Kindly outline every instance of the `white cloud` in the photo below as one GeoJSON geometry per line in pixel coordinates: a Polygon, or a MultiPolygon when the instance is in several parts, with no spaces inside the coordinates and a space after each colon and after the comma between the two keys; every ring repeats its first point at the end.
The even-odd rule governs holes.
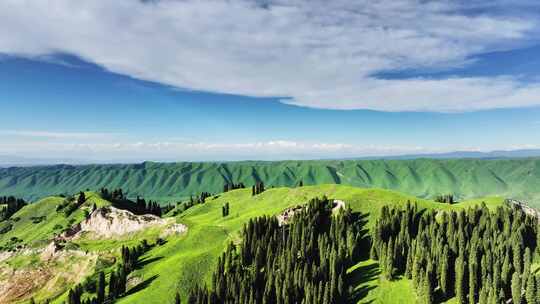
{"type": "Polygon", "coordinates": [[[386,156],[416,154],[441,153],[457,151],[484,152],[496,150],[539,149],[538,145],[482,147],[461,146],[439,148],[410,145],[378,145],[331,142],[304,142],[285,140],[237,143],[180,142],[164,141],[149,142],[95,143],[90,142],[84,143],[60,142],[30,140],[22,142],[0,142],[0,154],[32,158],[73,158],[103,162],[122,162],[151,160],[186,161],[231,160],[244,160],[248,159],[267,160],[292,159],[345,158],[350,158],[370,156],[386,156]]]}
{"type": "MultiPolygon", "coordinates": [[[[35,57],[61,52],[76,54],[111,71],[182,88],[256,96],[285,96],[285,102],[302,106],[341,109],[370,109],[390,111],[418,110],[435,111],[465,111],[495,108],[540,105],[540,84],[522,84],[514,77],[449,78],[445,79],[380,80],[371,76],[377,72],[410,68],[437,68],[463,65],[471,60],[470,56],[484,52],[508,48],[528,42],[537,32],[538,20],[525,14],[518,16],[490,15],[488,10],[479,15],[464,13],[462,5],[451,1],[384,0],[380,1],[310,1],[306,0],[272,1],[265,8],[253,1],[240,0],[222,1],[168,0],[146,3],[139,1],[4,0],[0,2],[0,52],[35,57]]],[[[503,1],[488,5],[503,5],[511,11],[511,3],[503,1]]]]}
{"type": "Polygon", "coordinates": [[[14,154],[27,157],[65,157],[74,155],[82,159],[119,159],[125,161],[133,158],[143,160],[161,160],[165,159],[184,160],[239,159],[273,159],[296,158],[300,159],[311,158],[346,157],[354,157],[370,155],[390,155],[407,153],[432,152],[437,150],[427,150],[423,147],[407,146],[386,146],[360,145],[341,143],[317,143],[282,140],[240,143],[176,142],[163,141],[159,142],[148,142],[98,143],[88,142],[84,143],[58,142],[30,140],[22,142],[0,142],[0,153],[6,155],[14,154]]]}

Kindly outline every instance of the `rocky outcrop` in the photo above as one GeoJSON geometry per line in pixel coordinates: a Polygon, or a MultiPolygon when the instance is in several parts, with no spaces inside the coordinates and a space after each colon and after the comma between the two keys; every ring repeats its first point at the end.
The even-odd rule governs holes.
{"type": "Polygon", "coordinates": [[[506,199],[505,201],[508,205],[516,207],[520,209],[525,213],[531,216],[532,216],[536,217],[539,221],[540,223],[540,211],[534,208],[530,207],[528,203],[526,202],[521,201],[513,199],[506,199]]]}
{"type": "MultiPolygon", "coordinates": [[[[289,224],[292,219],[296,213],[302,211],[305,206],[297,205],[298,206],[291,207],[286,209],[280,214],[275,217],[277,217],[279,226],[285,225],[289,224]]],[[[340,209],[344,209],[345,207],[345,202],[341,200],[333,200],[332,211],[334,213],[338,212],[340,209]]]]}
{"type": "Polygon", "coordinates": [[[188,230],[185,225],[172,223],[173,219],[163,219],[157,216],[148,214],[142,215],[136,215],[126,210],[119,209],[112,207],[104,207],[94,210],[87,219],[80,223],[76,230],[78,230],[74,237],[78,237],[84,234],[99,238],[109,238],[121,236],[142,231],[149,228],[156,227],[163,227],[166,235],[177,233],[182,233],[188,230]]]}
{"type": "Polygon", "coordinates": [[[279,226],[281,226],[289,224],[295,214],[303,210],[304,206],[296,206],[285,209],[281,214],[277,215],[277,218],[279,226]]]}

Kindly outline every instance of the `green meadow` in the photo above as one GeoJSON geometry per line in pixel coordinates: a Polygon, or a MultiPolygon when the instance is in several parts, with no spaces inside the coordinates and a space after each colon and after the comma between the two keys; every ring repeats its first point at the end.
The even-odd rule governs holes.
{"type": "MultiPolygon", "coordinates": [[[[503,204],[503,197],[488,197],[481,199],[468,200],[449,205],[389,190],[356,187],[332,184],[291,188],[285,187],[271,188],[256,196],[252,196],[251,189],[241,189],[219,194],[207,199],[206,203],[195,206],[176,216],[175,221],[188,227],[187,233],[168,237],[165,244],[154,247],[141,258],[141,265],[130,274],[130,278],[138,282],[128,293],[119,299],[117,303],[172,303],[175,291],[179,292],[184,302],[188,294],[196,284],[210,284],[212,272],[216,264],[218,256],[222,253],[229,242],[238,242],[243,225],[252,218],[264,215],[277,215],[287,208],[307,203],[311,198],[326,196],[331,199],[343,200],[347,207],[366,216],[368,228],[372,227],[383,205],[403,205],[408,202],[417,203],[420,208],[447,210],[465,208],[483,203],[492,209],[503,204]],[[226,217],[222,217],[222,205],[229,202],[230,214],[226,217]]],[[[29,246],[43,246],[57,231],[56,227],[78,222],[84,218],[82,209],[93,204],[103,206],[111,204],[92,192],[86,192],[88,199],[85,205],[67,218],[55,211],[56,205],[63,201],[62,197],[51,197],[43,199],[25,207],[13,216],[19,219],[13,223],[13,229],[0,237],[0,245],[9,242],[12,237],[16,237],[29,246]],[[33,225],[31,218],[37,215],[47,216],[47,220],[33,225]]],[[[355,290],[359,290],[362,297],[354,300],[360,303],[402,303],[403,299],[414,299],[415,295],[407,280],[385,281],[380,277],[377,262],[368,260],[360,262],[349,270],[349,279],[354,281],[355,290]]],[[[132,246],[144,239],[154,242],[160,235],[160,230],[149,229],[140,233],[116,239],[79,239],[72,242],[72,247],[98,256],[104,260],[100,269],[108,273],[113,269],[113,265],[104,262],[119,257],[119,248],[123,245],[132,246]]],[[[36,293],[41,300],[56,293],[55,303],[61,303],[66,299],[68,286],[56,286],[60,290],[36,293]]],[[[13,265],[26,266],[36,263],[35,257],[18,261],[15,257],[7,261],[13,265]]],[[[95,277],[92,272],[87,275],[95,277]]]]}

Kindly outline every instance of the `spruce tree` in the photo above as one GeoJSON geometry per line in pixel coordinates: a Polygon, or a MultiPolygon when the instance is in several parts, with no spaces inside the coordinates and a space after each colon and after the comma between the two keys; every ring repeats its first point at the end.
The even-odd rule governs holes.
{"type": "Polygon", "coordinates": [[[521,282],[519,273],[516,270],[512,276],[511,285],[511,289],[512,299],[514,304],[521,304],[521,292],[522,294],[521,286],[521,282]]]}
{"type": "Polygon", "coordinates": [[[117,296],[116,288],[117,284],[117,281],[115,271],[112,271],[109,280],[109,299],[114,300],[117,296]]]}

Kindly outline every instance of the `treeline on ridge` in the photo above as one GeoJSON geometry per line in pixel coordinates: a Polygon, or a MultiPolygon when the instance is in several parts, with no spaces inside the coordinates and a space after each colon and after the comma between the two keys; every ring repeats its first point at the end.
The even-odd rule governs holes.
{"type": "Polygon", "coordinates": [[[160,217],[174,208],[174,206],[172,205],[161,206],[158,202],[150,200],[147,202],[145,199],[138,196],[136,197],[135,201],[128,199],[121,188],[110,191],[109,189],[105,188],[100,188],[100,194],[103,199],[110,201],[115,208],[127,210],[133,213],[138,215],[147,214],[152,214],[160,217]]]}
{"type": "Polygon", "coordinates": [[[0,197],[0,221],[3,221],[8,219],[14,214],[22,208],[27,205],[26,201],[22,199],[14,197],[15,196],[4,196],[0,197]]]}

